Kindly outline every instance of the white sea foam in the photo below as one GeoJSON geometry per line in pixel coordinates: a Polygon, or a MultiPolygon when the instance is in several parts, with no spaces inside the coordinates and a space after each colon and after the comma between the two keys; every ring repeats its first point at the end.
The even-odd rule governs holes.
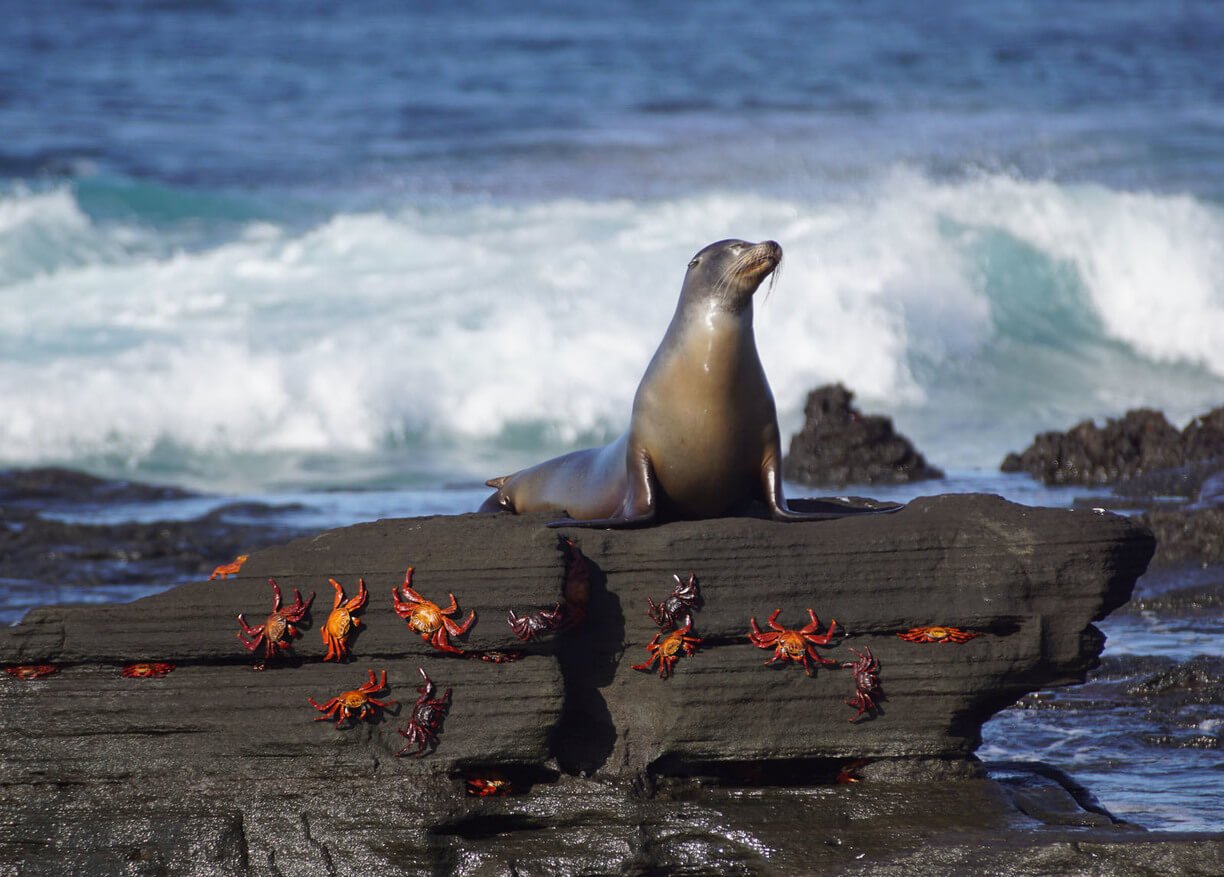
{"type": "MultiPolygon", "coordinates": [[[[1072,338],[1070,360],[1082,355],[1084,369],[1051,377],[1045,416],[1075,418],[1142,403],[1171,407],[1183,418],[1220,402],[1224,391],[1224,219],[1218,209],[1189,199],[991,177],[950,185],[899,171],[854,195],[826,203],[717,194],[651,203],[620,201],[410,206],[394,212],[342,213],[302,234],[259,222],[223,244],[173,250],[151,230],[92,222],[67,189],[0,198],[0,398],[0,458],[22,464],[113,456],[137,465],[168,445],[185,454],[375,453],[389,443],[493,440],[522,425],[556,445],[612,434],[624,427],[635,386],[670,316],[688,258],[708,241],[730,236],[779,239],[787,253],[777,288],[757,306],[758,343],[786,424],[793,426],[808,388],[838,379],[855,388],[867,408],[901,411],[933,457],[952,449],[976,462],[994,463],[1008,447],[972,437],[975,410],[1005,410],[1009,388],[971,379],[997,347],[1001,309],[990,273],[974,249],[982,233],[1001,233],[1073,278],[1072,292],[1101,325],[1100,338],[1072,338]],[[923,406],[952,396],[964,400],[955,442],[942,443],[947,412],[923,406]],[[1184,386],[1169,387],[1171,362],[1184,386]],[[1121,356],[1128,369],[1099,366],[1121,356]]],[[[1038,288],[1028,291],[1037,310],[1055,292],[1038,288]]]]}

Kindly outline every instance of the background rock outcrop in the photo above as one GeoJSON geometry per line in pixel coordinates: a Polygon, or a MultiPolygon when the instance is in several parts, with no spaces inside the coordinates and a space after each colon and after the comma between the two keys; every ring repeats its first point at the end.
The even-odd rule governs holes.
{"type": "Polygon", "coordinates": [[[805,405],[805,421],[801,431],[793,435],[783,465],[784,477],[798,483],[825,486],[843,486],[849,484],[889,484],[943,478],[943,471],[929,465],[908,439],[895,432],[891,419],[877,415],[864,415],[850,403],[854,394],[841,384],[821,386],[810,393],[805,405]]]}
{"type": "Polygon", "coordinates": [[[1224,458],[1224,408],[1217,408],[1193,420],[1181,432],[1172,426],[1161,412],[1149,409],[1134,409],[1118,419],[1109,418],[1103,428],[1086,419],[1066,432],[1051,431],[1039,434],[1024,452],[1008,454],[1000,468],[1006,472],[1027,472],[1047,484],[1103,485],[1161,470],[1174,470],[1191,463],[1224,458]]]}

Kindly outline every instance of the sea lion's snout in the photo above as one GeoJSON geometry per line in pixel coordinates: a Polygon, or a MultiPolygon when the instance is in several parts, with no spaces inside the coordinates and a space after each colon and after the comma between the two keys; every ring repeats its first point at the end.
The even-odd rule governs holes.
{"type": "Polygon", "coordinates": [[[740,268],[741,272],[762,278],[775,269],[782,259],[782,248],[776,241],[768,240],[752,246],[748,251],[743,254],[740,268]]]}

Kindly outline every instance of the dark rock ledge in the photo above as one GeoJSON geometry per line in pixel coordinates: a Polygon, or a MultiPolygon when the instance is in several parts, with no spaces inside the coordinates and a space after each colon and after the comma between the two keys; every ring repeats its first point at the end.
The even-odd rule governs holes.
{"type": "Polygon", "coordinates": [[[391,611],[389,592],[413,563],[419,592],[441,602],[449,591],[479,619],[461,645],[470,651],[520,649],[504,620],[507,610],[554,605],[565,573],[556,535],[538,517],[466,516],[384,521],[333,531],[253,554],[237,579],[186,585],[127,605],[46,607],[0,635],[0,663],[60,663],[60,673],[31,682],[0,677],[0,874],[207,874],[954,873],[971,866],[995,873],[1222,874],[1224,849],[1217,836],[1153,835],[1118,826],[1059,776],[1011,767],[990,780],[971,756],[986,718],[1028,691],[1079,681],[1096,660],[1103,640],[1091,623],[1126,602],[1154,547],[1149,532],[1125,518],[1092,512],[1024,508],[990,496],[923,498],[892,515],[796,526],[746,518],[684,523],[637,531],[573,531],[593,570],[588,622],[581,628],[532,643],[522,661],[497,665],[432,653],[391,611]],[[822,668],[810,679],[798,667],[766,668],[745,635],[750,614],[800,627],[808,606],[847,630],[845,641],[822,652],[843,661],[866,645],[880,658],[886,701],[875,716],[852,724],[850,671],[822,668]],[[671,681],[631,670],[654,632],[644,599],[666,594],[672,573],[696,572],[706,601],[695,618],[705,648],[681,661],[671,681]],[[238,611],[257,624],[271,607],[267,577],[318,595],[296,659],[256,673],[234,636],[238,611]],[[368,667],[387,670],[398,713],[339,732],[306,704],[358,685],[368,667]],[[439,747],[425,758],[396,758],[420,667],[455,694],[439,747]],[[362,575],[372,592],[349,664],[324,664],[318,630],[331,607],[329,575],[353,589],[362,575]],[[962,646],[905,644],[895,633],[928,622],[978,629],[985,634],[962,646]],[[505,798],[464,797],[464,778],[496,774],[512,780],[516,794],[505,798]],[[174,661],[179,669],[163,679],[127,680],[117,670],[137,659],[174,661]],[[832,785],[838,770],[861,758],[860,784],[832,785]]]}

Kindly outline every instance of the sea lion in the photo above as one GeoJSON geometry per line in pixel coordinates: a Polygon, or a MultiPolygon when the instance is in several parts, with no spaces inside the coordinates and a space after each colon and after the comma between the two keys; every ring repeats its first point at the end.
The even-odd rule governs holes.
{"type": "Polygon", "coordinates": [[[689,263],[676,312],[636,391],[629,430],[607,446],[573,452],[485,483],[497,491],[482,504],[480,512],[506,510],[518,513],[553,510],[570,516],[548,526],[627,527],[678,519],[704,519],[743,513],[753,501],[762,501],[776,521],[813,521],[866,512],[893,511],[900,506],[864,509],[831,502],[814,503],[815,510],[800,512],[789,509],[782,495],[780,438],[775,404],[755,346],[752,295],[782,260],[782,248],[774,240],[755,244],[733,239],[716,242],[702,249],[689,263]]]}

